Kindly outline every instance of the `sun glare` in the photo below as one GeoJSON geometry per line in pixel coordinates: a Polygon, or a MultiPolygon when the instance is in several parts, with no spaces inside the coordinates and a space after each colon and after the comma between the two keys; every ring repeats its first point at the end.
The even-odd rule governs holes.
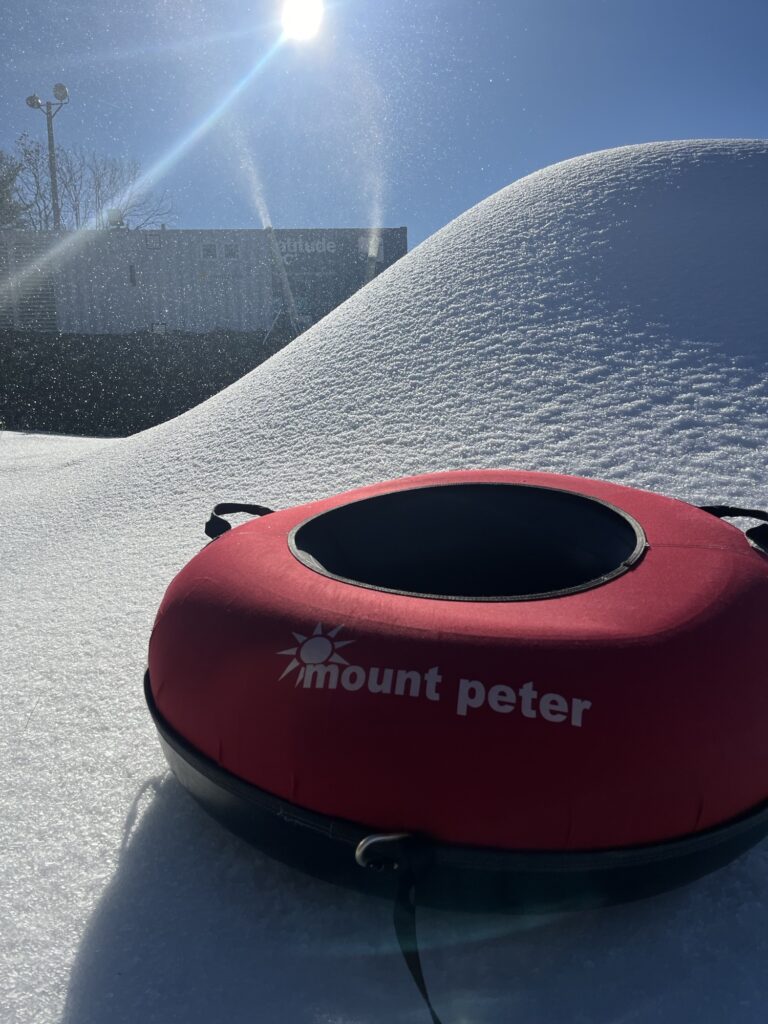
{"type": "Polygon", "coordinates": [[[300,41],[305,41],[314,37],[319,30],[323,15],[323,0],[286,0],[283,6],[282,15],[282,24],[284,36],[289,39],[300,41]]]}

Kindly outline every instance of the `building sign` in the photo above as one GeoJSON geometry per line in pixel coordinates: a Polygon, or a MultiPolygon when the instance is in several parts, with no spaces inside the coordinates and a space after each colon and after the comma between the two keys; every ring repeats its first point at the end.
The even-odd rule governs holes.
{"type": "Polygon", "coordinates": [[[300,235],[296,237],[279,237],[285,233],[281,232],[278,237],[277,244],[285,262],[289,263],[299,255],[317,255],[332,254],[336,253],[337,243],[326,235],[313,239],[300,235]]]}

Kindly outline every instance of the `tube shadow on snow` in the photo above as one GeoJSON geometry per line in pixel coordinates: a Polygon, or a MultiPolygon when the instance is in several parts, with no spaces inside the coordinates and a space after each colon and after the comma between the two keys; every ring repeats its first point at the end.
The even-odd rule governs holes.
{"type": "MultiPolygon", "coordinates": [[[[253,850],[208,819],[170,775],[145,784],[127,818],[125,843],[116,872],[87,925],[77,954],[61,1024],[177,1024],[289,1022],[313,1024],[423,1024],[427,1014],[397,950],[388,902],[319,882],[253,850]]],[[[544,916],[480,916],[419,909],[418,926],[425,973],[435,1005],[445,1023],[465,1019],[480,1024],[509,1020],[616,1022],[628,1020],[670,1022],[691,1018],[745,1023],[760,1019],[768,994],[768,932],[763,923],[768,890],[768,847],[764,844],[743,860],[683,890],[637,903],[586,912],[544,916]]]]}
{"type": "Polygon", "coordinates": [[[141,815],[133,807],[126,823],[127,837],[116,873],[88,923],[74,964],[62,1024],[101,1024],[108,1021],[208,1024],[215,1022],[324,1020],[322,1011],[341,1003],[353,1019],[392,1020],[376,1000],[370,1001],[370,986],[390,991],[405,1016],[409,1000],[408,979],[397,985],[395,955],[372,959],[377,934],[387,934],[387,908],[312,880],[268,859],[225,832],[202,813],[170,775],[152,784],[150,802],[141,815]],[[371,1003],[379,1009],[367,1018],[371,1003]]]}

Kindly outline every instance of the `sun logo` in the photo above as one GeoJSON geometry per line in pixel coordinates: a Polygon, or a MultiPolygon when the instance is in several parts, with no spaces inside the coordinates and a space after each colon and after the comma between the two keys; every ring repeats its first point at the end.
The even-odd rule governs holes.
{"type": "Polygon", "coordinates": [[[278,652],[282,655],[291,656],[291,660],[279,678],[284,678],[296,668],[300,667],[295,686],[300,685],[304,678],[306,666],[328,663],[343,665],[349,665],[348,661],[338,653],[339,649],[355,642],[351,640],[340,640],[336,638],[344,626],[338,626],[324,633],[322,623],[318,623],[315,627],[312,635],[308,637],[294,632],[293,636],[297,642],[297,646],[278,652]]]}

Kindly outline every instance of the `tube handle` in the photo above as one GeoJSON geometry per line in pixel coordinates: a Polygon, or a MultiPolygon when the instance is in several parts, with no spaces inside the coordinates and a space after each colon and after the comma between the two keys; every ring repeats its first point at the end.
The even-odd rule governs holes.
{"type": "Polygon", "coordinates": [[[240,513],[261,517],[272,514],[274,510],[264,506],[249,504],[225,502],[215,505],[211,514],[204,527],[205,534],[213,540],[231,529],[231,524],[223,516],[240,513]]]}
{"type": "Polygon", "coordinates": [[[703,511],[707,512],[719,518],[743,517],[762,520],[760,525],[749,528],[746,532],[746,536],[750,544],[764,554],[768,555],[768,511],[753,509],[747,509],[724,505],[706,505],[698,507],[703,511]]]}
{"type": "Polygon", "coordinates": [[[431,844],[424,838],[410,833],[386,833],[368,836],[361,840],[356,847],[355,860],[360,867],[381,871],[390,870],[397,873],[397,882],[393,910],[393,922],[398,943],[406,965],[427,1009],[432,1024],[442,1024],[432,1003],[423,971],[419,948],[416,925],[417,883],[429,868],[432,858],[431,844]]]}

